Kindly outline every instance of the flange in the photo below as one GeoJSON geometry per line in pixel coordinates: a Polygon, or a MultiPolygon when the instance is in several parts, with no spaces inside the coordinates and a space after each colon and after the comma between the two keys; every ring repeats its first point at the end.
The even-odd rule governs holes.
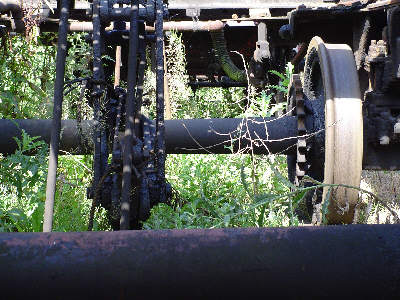
{"type": "Polygon", "coordinates": [[[324,184],[330,185],[335,184],[344,184],[355,188],[347,188],[341,187],[333,188],[329,186],[323,188],[323,203],[328,202],[327,222],[331,224],[352,223],[356,206],[359,199],[359,192],[356,188],[360,186],[362,165],[363,143],[363,122],[361,97],[358,77],[353,53],[350,47],[344,44],[325,44],[321,38],[315,36],[310,43],[307,53],[304,76],[304,93],[310,101],[323,98],[325,102],[325,141],[324,184]]]}

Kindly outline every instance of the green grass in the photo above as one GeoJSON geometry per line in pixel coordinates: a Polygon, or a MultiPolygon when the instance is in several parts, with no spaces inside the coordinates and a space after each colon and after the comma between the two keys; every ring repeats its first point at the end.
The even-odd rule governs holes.
{"type": "Polygon", "coordinates": [[[261,205],[256,204],[272,194],[286,193],[290,190],[275,176],[273,168],[279,168],[281,172],[285,171],[284,157],[276,156],[269,159],[255,158],[254,166],[255,170],[253,172],[253,162],[249,155],[232,154],[234,155],[169,155],[167,162],[167,179],[172,185],[174,189],[173,207],[162,204],[154,208],[150,218],[144,225],[145,229],[200,228],[285,226],[289,225],[289,203],[287,199],[283,199],[261,205]]]}
{"type": "MultiPolygon", "coordinates": [[[[233,154],[229,155],[170,155],[167,159],[167,179],[173,187],[174,197],[172,206],[162,205],[153,208],[151,217],[143,226],[148,229],[278,226],[294,225],[295,220],[290,220],[290,201],[285,198],[267,202],[270,196],[287,193],[290,189],[276,174],[276,169],[285,174],[285,157],[252,157],[248,155],[233,154]]],[[[0,98],[3,104],[0,117],[15,118],[49,117],[51,110],[48,99],[52,97],[54,76],[45,74],[54,74],[55,46],[45,46],[40,39],[32,39],[29,43],[21,37],[16,37],[11,41],[13,46],[0,61],[0,98]],[[23,53],[25,57],[21,65],[14,63],[23,53]]],[[[24,135],[22,148],[13,155],[0,158],[0,231],[42,231],[47,165],[47,147],[33,138],[24,135]],[[25,152],[29,147],[37,147],[41,150],[34,156],[27,156],[25,152]]],[[[243,88],[220,89],[199,89],[195,92],[188,87],[183,45],[178,34],[172,34],[167,50],[172,112],[174,118],[223,118],[260,115],[265,116],[272,114],[270,101],[272,93],[251,94],[247,96],[243,88]]],[[[92,179],[92,160],[89,156],[60,156],[54,216],[54,231],[86,231],[91,200],[86,199],[86,190],[92,179]]],[[[67,79],[72,79],[75,70],[87,75],[87,58],[90,54],[90,49],[81,35],[77,34],[69,37],[72,46],[67,61],[67,79]]],[[[63,118],[76,118],[76,103],[80,89],[76,89],[64,99],[63,118]]],[[[104,210],[99,208],[96,212],[93,230],[106,230],[110,229],[104,210]]],[[[146,95],[154,100],[154,79],[151,72],[147,72],[146,95]]],[[[154,115],[154,104],[144,108],[149,116],[154,115]]],[[[84,118],[90,118],[90,113],[84,103],[84,118]]]]}

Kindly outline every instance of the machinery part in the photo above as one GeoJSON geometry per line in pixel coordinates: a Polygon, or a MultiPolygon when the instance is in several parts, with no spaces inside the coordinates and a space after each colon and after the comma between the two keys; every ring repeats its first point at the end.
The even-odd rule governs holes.
{"type": "Polygon", "coordinates": [[[227,50],[226,39],[225,41],[224,30],[219,30],[221,31],[216,31],[210,32],[212,39],[214,48],[219,62],[222,68],[227,76],[234,81],[241,82],[247,82],[247,77],[244,71],[239,69],[232,61],[227,50]]]}
{"type": "MultiPolygon", "coordinates": [[[[307,54],[304,76],[304,94],[312,101],[322,97],[325,99],[325,141],[324,184],[343,184],[359,188],[361,178],[363,147],[363,126],[362,107],[359,83],[353,52],[349,46],[342,44],[325,44],[320,37],[314,37],[310,43],[307,54]]],[[[325,187],[323,191],[323,202],[328,201],[327,221],[331,224],[352,223],[359,193],[357,189],[335,188],[325,187]]]]}
{"type": "MultiPolygon", "coordinates": [[[[119,137],[119,132],[121,125],[123,111],[122,110],[125,105],[125,101],[126,95],[124,90],[119,88],[118,91],[118,104],[115,122],[114,130],[114,134],[112,148],[112,155],[111,166],[116,169],[120,169],[121,162],[120,159],[120,147],[121,143],[119,137]]],[[[122,180],[120,172],[114,172],[112,175],[112,186],[110,194],[111,201],[110,202],[110,206],[108,210],[108,218],[110,223],[113,228],[118,228],[120,224],[120,211],[120,199],[121,195],[120,184],[122,184],[122,180]]]]}
{"type": "Polygon", "coordinates": [[[156,45],[156,119],[156,131],[155,144],[156,164],[158,184],[160,188],[159,193],[159,198],[161,203],[165,203],[166,201],[165,163],[166,156],[165,145],[165,138],[164,101],[164,45],[163,22],[163,0],[156,0],[156,20],[155,24],[156,40],[155,47],[156,45]]]}
{"type": "Polygon", "coordinates": [[[271,53],[269,43],[267,40],[268,36],[267,31],[267,24],[264,22],[260,22],[258,25],[258,39],[256,43],[256,49],[250,62],[249,67],[249,79],[252,85],[258,87],[263,87],[267,86],[269,82],[268,73],[270,69],[271,63],[271,53]]]}
{"type": "Polygon", "coordinates": [[[354,53],[357,69],[358,70],[359,70],[363,67],[367,53],[368,42],[368,38],[370,34],[371,26],[371,19],[368,15],[367,17],[363,18],[360,25],[359,26],[355,26],[354,31],[353,37],[354,53]]]}
{"type": "Polygon", "coordinates": [[[292,58],[291,62],[295,67],[298,66],[303,59],[306,54],[308,45],[306,44],[308,43],[301,43],[298,47],[298,51],[294,57],[292,58]]]}
{"type": "MultiPolygon", "coordinates": [[[[238,152],[248,153],[251,138],[254,142],[253,147],[254,154],[275,154],[279,153],[286,154],[296,154],[297,120],[295,116],[286,116],[277,119],[273,118],[223,119],[165,120],[165,128],[166,154],[229,154],[238,152]]],[[[7,154],[13,154],[18,147],[13,137],[21,137],[21,130],[25,131],[31,136],[36,136],[49,144],[51,127],[51,120],[10,120],[0,119],[0,153],[7,154]]],[[[70,153],[75,154],[88,154],[93,153],[93,143],[91,139],[94,129],[94,120],[82,120],[81,125],[83,137],[79,135],[78,125],[75,120],[62,120],[62,131],[60,149],[60,154],[70,153]]],[[[123,139],[123,134],[119,133],[119,140],[123,139]]],[[[150,122],[150,127],[155,128],[155,124],[150,122]]]]}
{"type": "Polygon", "coordinates": [[[211,20],[239,18],[247,18],[255,15],[256,19],[259,16],[265,16],[265,12],[269,10],[273,12],[284,12],[283,16],[288,12],[296,8],[302,4],[315,4],[316,0],[277,0],[273,2],[262,0],[228,0],[220,1],[184,0],[168,0],[170,14],[174,19],[179,20],[190,19],[194,16],[200,20],[211,20]]]}
{"type": "Polygon", "coordinates": [[[393,66],[392,76],[394,81],[400,82],[400,31],[399,27],[400,19],[400,5],[389,10],[388,13],[389,24],[388,29],[389,42],[392,56],[393,66]]]}
{"type": "MultiPolygon", "coordinates": [[[[225,25],[222,21],[218,20],[213,21],[199,21],[195,22],[191,21],[174,21],[164,22],[164,31],[171,31],[186,32],[184,31],[203,32],[218,31],[223,29],[225,25]]],[[[75,21],[69,23],[68,28],[69,32],[93,32],[93,26],[92,22],[79,22],[75,21]]],[[[41,32],[53,32],[57,30],[58,24],[47,22],[39,25],[41,32]]],[[[23,32],[25,30],[23,22],[17,23],[18,27],[15,29],[19,32],[23,32]]],[[[146,32],[155,32],[155,27],[153,26],[146,26],[146,32]]],[[[112,25],[105,28],[106,32],[111,31],[117,29],[112,25]]],[[[130,27],[129,22],[124,22],[128,31],[130,27]]]]}
{"type": "Polygon", "coordinates": [[[360,298],[398,299],[400,292],[399,278],[400,270],[400,225],[352,225],[340,226],[281,228],[193,230],[100,232],[84,233],[13,233],[0,235],[0,267],[8,272],[1,272],[2,296],[6,299],[25,299],[27,294],[42,299],[68,299],[148,299],[171,298],[210,299],[249,299],[267,295],[274,298],[294,299],[303,298],[319,299],[326,298],[342,298],[344,294],[353,294],[360,298]]]}
{"type": "Polygon", "coordinates": [[[146,50],[146,46],[145,35],[146,37],[145,29],[145,25],[144,23],[140,23],[139,30],[139,50],[138,48],[139,57],[138,76],[137,89],[136,100],[137,98],[136,111],[136,118],[139,118],[138,114],[139,115],[141,111],[143,102],[144,85],[145,77],[145,73],[147,66],[146,50]]]}
{"type": "Polygon", "coordinates": [[[93,0],[93,56],[93,79],[92,81],[93,85],[90,99],[92,103],[95,123],[93,138],[94,149],[93,162],[93,170],[94,168],[92,185],[93,187],[93,191],[97,190],[107,166],[108,154],[106,142],[106,125],[102,119],[104,103],[105,89],[105,77],[102,59],[104,52],[104,43],[103,28],[100,16],[101,0],[93,0]]]}
{"type": "MultiPolygon", "coordinates": [[[[113,7],[114,4],[119,2],[126,4],[131,4],[131,1],[121,1],[105,0],[101,0],[101,8],[100,13],[101,19],[103,23],[107,23],[111,21],[130,21],[131,15],[131,7],[113,7]]],[[[148,23],[153,23],[155,15],[154,8],[155,8],[154,1],[155,0],[139,1],[140,7],[138,6],[137,14],[138,18],[145,20],[148,23]]],[[[161,9],[162,14],[163,12],[163,17],[168,17],[168,11],[164,5],[161,9]]]]}
{"type": "MultiPolygon", "coordinates": [[[[195,21],[197,22],[189,21],[184,21],[174,22],[172,21],[168,22],[164,22],[163,30],[166,31],[176,31],[180,32],[185,31],[191,31],[195,32],[200,31],[205,31],[209,32],[214,31],[218,31],[223,30],[225,24],[221,21],[220,20],[216,20],[214,21],[195,21]]],[[[146,26],[146,31],[150,32],[155,31],[155,28],[150,26],[146,26]]]]}
{"type": "Polygon", "coordinates": [[[46,196],[43,229],[44,232],[48,232],[52,231],[54,205],[56,186],[58,160],[59,146],[60,142],[61,124],[63,95],[65,68],[65,64],[67,53],[67,42],[69,10],[69,0],[62,0],[60,21],[58,37],[58,42],[56,64],[56,75],[54,93],[54,101],[52,127],[50,142],[50,149],[48,169],[46,191],[46,196]]]}
{"type": "Polygon", "coordinates": [[[295,183],[298,187],[301,181],[306,173],[307,169],[307,162],[306,158],[307,146],[306,137],[307,133],[305,115],[305,104],[302,85],[300,77],[297,73],[292,76],[293,97],[294,96],[295,105],[297,120],[297,149],[296,160],[295,179],[295,183]]]}
{"type": "Polygon", "coordinates": [[[136,138],[135,135],[135,130],[134,126],[137,107],[136,106],[136,92],[137,70],[137,59],[139,38],[138,25],[138,18],[139,2],[136,0],[131,2],[132,6],[129,8],[132,10],[130,24],[129,54],[128,63],[129,67],[128,72],[128,79],[127,83],[128,87],[127,92],[127,98],[125,104],[126,108],[125,129],[125,136],[123,142],[122,152],[123,166],[122,188],[121,195],[121,209],[120,230],[128,230],[130,223],[130,206],[133,171],[133,146],[136,138]]]}
{"type": "Polygon", "coordinates": [[[23,11],[19,1],[13,0],[3,0],[1,1],[0,2],[0,13],[2,13],[11,12],[14,19],[22,19],[23,17],[23,11]]]}
{"type": "MultiPolygon", "coordinates": [[[[307,182],[302,183],[302,180],[305,175],[312,175],[309,171],[310,165],[307,161],[308,152],[307,143],[307,126],[306,128],[307,121],[305,107],[305,96],[303,93],[303,89],[301,79],[299,74],[293,74],[288,88],[287,113],[297,117],[297,151],[295,155],[288,155],[287,158],[288,178],[294,185],[298,187],[302,184],[305,188],[313,185],[307,182]]],[[[309,191],[303,198],[295,210],[297,217],[302,221],[308,223],[312,221],[313,207],[312,199],[313,197],[314,191],[309,191]]],[[[311,132],[310,127],[308,131],[311,132]]]]}
{"type": "Polygon", "coordinates": [[[399,27],[400,17],[400,5],[386,10],[387,26],[380,32],[379,41],[371,40],[369,45],[368,54],[365,59],[364,68],[367,74],[365,80],[368,84],[369,89],[365,93],[364,107],[367,117],[364,124],[365,128],[364,132],[366,137],[364,161],[363,161],[364,167],[377,170],[396,170],[400,168],[400,163],[397,158],[400,145],[399,133],[400,107],[399,101],[400,85],[400,31],[399,27]]]}
{"type": "Polygon", "coordinates": [[[197,81],[189,82],[188,85],[193,89],[201,88],[206,87],[219,87],[223,88],[236,87],[246,87],[248,86],[247,83],[238,82],[232,81],[224,81],[220,80],[222,81],[197,81]]]}

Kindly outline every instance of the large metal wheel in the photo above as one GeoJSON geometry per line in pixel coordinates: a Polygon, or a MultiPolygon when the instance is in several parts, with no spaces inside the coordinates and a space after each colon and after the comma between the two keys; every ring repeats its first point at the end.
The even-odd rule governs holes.
{"type": "MultiPolygon", "coordinates": [[[[325,100],[324,110],[325,148],[323,168],[323,183],[328,184],[342,184],[356,187],[360,187],[363,147],[363,127],[362,106],[359,83],[353,52],[348,45],[340,44],[325,44],[320,37],[314,37],[310,43],[307,54],[304,75],[304,93],[309,100],[325,100]]],[[[335,188],[324,187],[321,207],[329,207],[326,216],[329,224],[353,223],[355,208],[359,199],[359,190],[341,187],[335,188]]]]}

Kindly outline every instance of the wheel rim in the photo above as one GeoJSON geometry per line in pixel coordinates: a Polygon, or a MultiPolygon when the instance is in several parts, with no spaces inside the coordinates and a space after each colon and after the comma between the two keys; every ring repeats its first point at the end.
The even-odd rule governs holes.
{"type": "MultiPolygon", "coordinates": [[[[352,50],[348,45],[340,44],[325,44],[320,37],[314,37],[310,43],[307,54],[304,87],[308,92],[308,96],[312,98],[325,97],[325,149],[324,184],[342,184],[359,188],[361,179],[363,144],[363,128],[362,105],[358,77],[352,50]],[[322,77],[323,91],[320,83],[322,77]]],[[[323,193],[323,203],[328,203],[327,221],[331,224],[352,223],[356,206],[359,198],[357,189],[353,189],[341,187],[333,189],[324,186],[323,193]]]]}

